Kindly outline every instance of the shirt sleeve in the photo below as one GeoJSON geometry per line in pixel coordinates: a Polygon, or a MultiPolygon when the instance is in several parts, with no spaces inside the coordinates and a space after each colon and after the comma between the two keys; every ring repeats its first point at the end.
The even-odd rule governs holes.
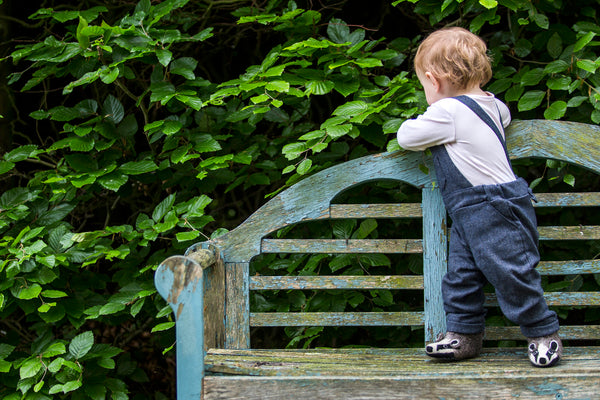
{"type": "Polygon", "coordinates": [[[510,123],[511,121],[511,116],[510,111],[507,105],[503,102],[497,99],[496,98],[496,102],[498,106],[502,120],[502,124],[505,129],[510,123]]]}
{"type": "Polygon", "coordinates": [[[397,139],[400,146],[407,150],[418,151],[423,150],[436,145],[450,143],[456,140],[454,121],[449,112],[438,104],[442,101],[439,101],[429,106],[425,113],[414,119],[405,121],[400,127],[397,133],[397,139]]]}

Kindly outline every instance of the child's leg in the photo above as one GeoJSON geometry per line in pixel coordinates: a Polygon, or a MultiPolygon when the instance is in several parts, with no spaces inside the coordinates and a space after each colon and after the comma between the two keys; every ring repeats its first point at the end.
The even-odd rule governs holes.
{"type": "Polygon", "coordinates": [[[460,230],[453,224],[450,234],[448,266],[448,270],[442,282],[442,291],[447,323],[447,331],[465,334],[477,334],[483,332],[485,327],[485,315],[483,286],[487,281],[482,273],[475,265],[472,253],[464,240],[460,230]]]}
{"type": "Polygon", "coordinates": [[[485,282],[484,276],[474,265],[474,261],[470,251],[462,239],[460,232],[453,228],[450,234],[450,240],[448,266],[448,271],[442,283],[442,290],[447,323],[447,332],[440,334],[434,343],[429,343],[426,347],[426,352],[429,356],[449,360],[460,360],[478,356],[481,352],[485,322],[484,296],[482,288],[485,282]]]}
{"type": "Polygon", "coordinates": [[[534,211],[528,194],[522,192],[517,195],[511,192],[512,187],[499,186],[486,188],[487,198],[485,202],[457,211],[461,215],[459,228],[466,242],[470,244],[477,265],[488,280],[495,288],[499,304],[506,317],[520,326],[523,333],[529,340],[529,358],[535,366],[551,366],[557,364],[562,352],[562,344],[557,334],[559,327],[558,319],[555,313],[549,309],[544,299],[540,276],[535,268],[539,261],[537,242],[538,237],[534,211]]]}
{"type": "Polygon", "coordinates": [[[502,193],[488,193],[488,201],[470,209],[469,218],[463,221],[460,227],[465,239],[469,243],[478,267],[495,289],[500,307],[508,319],[521,326],[521,330],[526,337],[542,337],[555,333],[559,327],[556,313],[549,310],[544,298],[540,276],[535,268],[540,260],[537,245],[537,232],[534,211],[528,194],[524,194],[519,197],[505,199],[502,193]]]}

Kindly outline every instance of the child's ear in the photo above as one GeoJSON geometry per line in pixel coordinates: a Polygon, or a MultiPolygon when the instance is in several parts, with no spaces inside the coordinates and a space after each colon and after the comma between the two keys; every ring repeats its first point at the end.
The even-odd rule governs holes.
{"type": "Polygon", "coordinates": [[[424,73],[426,78],[427,79],[431,82],[433,87],[436,92],[440,92],[441,88],[441,81],[432,74],[432,73],[428,71],[424,73]]]}

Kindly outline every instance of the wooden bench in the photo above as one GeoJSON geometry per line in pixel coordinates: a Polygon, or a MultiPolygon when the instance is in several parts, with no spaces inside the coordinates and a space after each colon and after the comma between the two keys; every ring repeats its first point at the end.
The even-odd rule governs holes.
{"type": "MultiPolygon", "coordinates": [[[[422,153],[400,151],[362,157],[324,170],[297,183],[273,198],[238,227],[217,239],[197,244],[189,248],[185,256],[171,256],[158,267],[155,278],[156,287],[173,309],[176,319],[177,399],[345,399],[512,398],[583,399],[600,398],[600,319],[560,327],[565,346],[563,361],[554,368],[542,369],[531,366],[526,355],[526,345],[517,326],[490,326],[486,328],[486,347],[480,358],[454,363],[444,363],[426,357],[423,348],[322,348],[302,350],[252,348],[250,331],[256,327],[293,326],[364,326],[368,327],[399,326],[423,327],[425,341],[430,341],[446,328],[439,285],[446,269],[447,252],[446,215],[429,157],[422,153]],[[268,253],[385,253],[423,253],[423,275],[303,276],[250,276],[250,263],[254,256],[268,253]],[[258,312],[249,308],[251,291],[326,290],[332,289],[423,291],[422,309],[417,311],[369,312],[258,312]],[[274,233],[293,224],[344,218],[372,218],[379,220],[405,218],[422,219],[422,238],[380,239],[279,239],[274,233]],[[357,185],[380,180],[402,181],[422,192],[420,203],[380,204],[332,204],[339,194],[357,185]],[[489,347],[490,340],[497,344],[509,340],[513,347],[489,347]]],[[[513,122],[507,130],[507,141],[512,159],[542,158],[560,160],[600,175],[600,127],[577,123],[535,120],[513,122]]],[[[579,260],[576,253],[563,259],[542,259],[538,269],[548,280],[563,275],[583,282],[588,291],[546,292],[550,307],[565,306],[584,311],[600,307],[599,279],[593,274],[600,274],[600,261],[593,255],[579,260]]],[[[569,207],[591,207],[585,214],[593,218],[600,203],[600,193],[588,186],[582,192],[560,193],[536,193],[538,216],[546,207],[560,207],[562,213],[569,207]]],[[[577,222],[573,224],[557,223],[539,228],[541,242],[585,240],[598,247],[600,225],[594,222],[588,226],[577,222]]],[[[490,294],[487,304],[494,306],[494,296],[490,294]]]]}

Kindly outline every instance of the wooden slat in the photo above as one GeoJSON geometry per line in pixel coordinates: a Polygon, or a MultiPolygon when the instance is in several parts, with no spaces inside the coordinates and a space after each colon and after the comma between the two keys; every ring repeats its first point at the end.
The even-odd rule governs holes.
{"type": "Polygon", "coordinates": [[[423,289],[423,276],[250,276],[250,290],[286,290],[293,289],[308,290],[331,289],[423,289]]]}
{"type": "Polygon", "coordinates": [[[592,206],[600,206],[600,192],[588,192],[586,193],[536,193],[535,195],[537,198],[538,202],[533,204],[536,207],[552,207],[575,206],[581,207],[592,206]]]}
{"type": "Polygon", "coordinates": [[[422,217],[422,209],[420,203],[401,203],[397,204],[332,204],[330,208],[330,214],[332,219],[356,218],[418,218],[422,217]]]}
{"type": "MultiPolygon", "coordinates": [[[[558,375],[554,373],[549,376],[538,372],[536,376],[514,376],[514,368],[507,368],[503,371],[489,374],[473,374],[452,380],[431,375],[406,377],[398,374],[390,374],[371,378],[360,376],[313,376],[309,377],[285,375],[287,371],[280,376],[254,377],[209,376],[205,378],[206,389],[203,400],[225,399],[230,400],[285,400],[292,399],[296,400],[373,399],[400,400],[423,399],[445,399],[450,392],[453,399],[523,399],[552,400],[565,398],[592,399],[594,394],[600,393],[600,379],[598,373],[578,370],[572,373],[558,375]]],[[[588,368],[597,368],[596,363],[584,363],[588,368]]],[[[431,367],[433,371],[440,367],[431,367]]]]}
{"type": "Polygon", "coordinates": [[[331,399],[383,399],[396,400],[454,398],[467,399],[521,399],[554,400],[561,398],[594,399],[600,391],[600,347],[575,348],[567,345],[563,353],[563,361],[554,368],[533,368],[529,362],[525,347],[502,349],[484,349],[480,357],[455,363],[436,362],[425,355],[423,348],[413,349],[345,349],[285,350],[212,350],[207,353],[206,362],[208,374],[205,379],[204,400],[223,399],[235,400],[260,399],[292,399],[296,400],[331,399]]]}
{"type": "Polygon", "coordinates": [[[416,326],[424,324],[424,312],[312,312],[290,313],[274,313],[250,313],[250,325],[253,326],[359,326],[416,326]]]}
{"type": "Polygon", "coordinates": [[[247,277],[249,273],[249,263],[228,263],[225,268],[226,280],[226,296],[225,305],[226,309],[225,318],[225,346],[228,348],[248,348],[250,345],[250,335],[248,314],[249,304],[249,293],[247,277]]]}
{"type": "Polygon", "coordinates": [[[540,240],[596,240],[600,239],[600,226],[539,226],[538,229],[540,236],[540,240]]]}
{"type": "MultiPolygon", "coordinates": [[[[566,325],[560,327],[559,335],[564,340],[600,340],[600,325],[566,325]]],[[[505,327],[486,327],[485,336],[485,340],[525,340],[525,339],[518,326],[507,326],[505,327]]]]}
{"type": "MultiPolygon", "coordinates": [[[[548,305],[553,306],[600,306],[600,292],[545,292],[544,296],[548,305]]],[[[498,306],[497,298],[494,293],[486,293],[486,297],[485,306],[498,306]]]]}
{"type": "Polygon", "coordinates": [[[340,239],[263,239],[262,244],[262,252],[265,253],[385,253],[389,254],[400,253],[422,253],[423,249],[421,239],[350,239],[346,240],[340,239]]]}
{"type": "MultiPolygon", "coordinates": [[[[247,350],[225,349],[210,349],[206,357],[207,370],[211,373],[221,373],[233,375],[246,374],[257,376],[287,375],[292,376],[346,376],[350,377],[389,376],[410,376],[413,380],[430,374],[441,379],[445,376],[462,377],[473,374],[477,375],[524,368],[523,374],[509,373],[510,377],[544,374],[559,370],[564,370],[565,366],[543,370],[532,368],[526,356],[525,347],[497,348],[484,348],[480,356],[474,359],[453,363],[437,362],[426,356],[423,347],[417,348],[330,348],[308,349],[255,349],[247,350]]],[[[596,371],[600,366],[600,347],[576,347],[566,346],[563,355],[580,368],[584,368],[580,363],[590,365],[585,362],[593,360],[597,364],[596,371]]]]}
{"type": "Polygon", "coordinates": [[[572,261],[543,261],[538,264],[537,269],[542,275],[554,275],[577,274],[589,274],[600,273],[600,260],[576,260],[572,261]]]}

